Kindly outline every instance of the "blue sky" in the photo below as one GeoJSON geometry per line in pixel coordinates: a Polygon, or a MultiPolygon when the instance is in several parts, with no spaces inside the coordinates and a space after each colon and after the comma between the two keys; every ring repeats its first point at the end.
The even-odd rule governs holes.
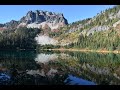
{"type": "Polygon", "coordinates": [[[41,10],[50,11],[58,13],[63,13],[65,17],[68,21],[70,23],[80,20],[87,18],[93,17],[94,16],[101,11],[106,9],[110,7],[110,8],[114,6],[115,5],[0,5],[0,23],[4,23],[9,21],[12,20],[18,20],[22,17],[25,16],[28,11],[33,10],[41,10]]]}

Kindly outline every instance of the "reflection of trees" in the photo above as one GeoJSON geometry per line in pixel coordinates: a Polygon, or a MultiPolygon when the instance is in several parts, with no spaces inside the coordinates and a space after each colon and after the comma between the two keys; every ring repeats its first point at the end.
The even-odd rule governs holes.
{"type": "Polygon", "coordinates": [[[109,68],[98,68],[93,65],[89,66],[91,65],[87,64],[86,63],[86,67],[91,71],[98,74],[109,75],[110,73],[110,72],[109,68]]]}
{"type": "MultiPolygon", "coordinates": [[[[0,52],[0,68],[8,68],[8,69],[12,68],[11,66],[15,64],[15,68],[22,71],[27,71],[27,73],[24,73],[17,76],[16,80],[15,80],[17,84],[23,84],[21,83],[28,84],[34,84],[38,85],[45,84],[64,84],[63,82],[67,77],[67,75],[71,74],[76,76],[87,80],[92,81],[98,84],[120,84],[119,73],[120,70],[118,66],[119,66],[120,60],[119,62],[120,55],[118,54],[105,54],[89,53],[71,52],[65,52],[53,54],[45,54],[43,59],[41,56],[38,59],[38,57],[35,52],[31,51],[27,52],[23,51],[24,52],[15,52],[11,51],[13,52],[0,52]],[[48,61],[42,62],[40,61],[44,59],[48,61]],[[39,62],[37,62],[36,63],[35,58],[37,58],[39,62]],[[46,58],[48,59],[45,59],[46,58]]],[[[40,55],[41,55],[42,54],[37,54],[40,55]]]]}
{"type": "MultiPolygon", "coordinates": [[[[37,70],[29,70],[28,69],[27,74],[32,75],[35,77],[37,76],[35,75],[43,76],[45,81],[47,85],[63,85],[64,83],[65,78],[66,80],[66,73],[65,72],[61,73],[59,70],[59,67],[54,64],[55,61],[51,61],[46,63],[39,63],[39,64],[41,68],[37,70]],[[52,63],[50,65],[50,62],[52,63]]],[[[40,80],[39,82],[41,82],[40,80]]]]}
{"type": "MultiPolygon", "coordinates": [[[[106,63],[103,62],[102,64],[98,62],[102,62],[102,61],[100,61],[100,59],[103,60],[103,59],[101,59],[102,58],[102,56],[99,56],[99,54],[94,55],[95,57],[94,58],[91,56],[89,57],[89,54],[87,53],[88,55],[86,55],[86,57],[82,57],[82,55],[85,56],[85,54],[84,55],[82,54],[82,55],[79,55],[80,53],[76,55],[77,56],[78,55],[79,58],[77,58],[77,61],[76,58],[68,57],[67,56],[63,58],[63,57],[59,57],[59,60],[56,61],[56,62],[54,62],[54,64],[52,62],[51,65],[57,65],[59,67],[59,70],[62,70],[64,73],[67,73],[67,74],[72,74],[76,76],[78,76],[84,79],[90,80],[97,83],[97,84],[119,84],[120,83],[120,80],[118,78],[115,77],[114,76],[113,74],[114,74],[113,70],[112,70],[113,68],[112,69],[109,66],[108,67],[105,67],[105,66],[100,66],[100,65],[105,65],[106,63]],[[97,61],[95,61],[95,58],[97,59],[97,61]],[[96,58],[99,57],[99,59],[96,58]],[[83,60],[80,59],[82,58],[83,60]],[[79,56],[81,56],[80,58],[79,56]],[[89,61],[89,59],[91,60],[89,61]],[[97,65],[95,65],[96,63],[97,65]],[[85,63],[84,60],[85,60],[85,63]],[[92,59],[94,59],[92,60],[92,59]],[[82,61],[82,62],[81,61],[82,61]],[[87,61],[88,61],[88,62],[87,61]],[[99,64],[99,65],[98,64],[99,64]]],[[[112,62],[110,62],[111,60],[109,61],[110,63],[107,63],[109,65],[109,64],[111,65],[112,62]]],[[[111,58],[109,56],[107,58],[111,58]]],[[[115,64],[116,62],[113,62],[115,64]]],[[[62,55],[65,56],[65,55],[62,55]]],[[[105,57],[106,55],[105,56],[103,55],[105,57]]],[[[115,58],[115,57],[114,57],[115,58]]],[[[108,59],[107,60],[108,60],[108,59]]]]}
{"type": "Polygon", "coordinates": [[[36,55],[34,51],[18,51],[20,52],[14,51],[2,51],[4,52],[0,52],[0,61],[1,67],[5,67],[9,69],[10,69],[13,64],[17,65],[17,68],[20,70],[33,69],[37,68],[36,65],[36,61],[35,63],[34,59],[36,55]]]}
{"type": "Polygon", "coordinates": [[[120,55],[118,54],[109,53],[105,54],[101,53],[91,53],[77,52],[65,52],[68,54],[72,56],[77,57],[76,59],[78,59],[80,63],[86,63],[84,62],[91,64],[93,64],[98,67],[108,67],[112,69],[113,69],[117,68],[120,64],[120,60],[118,59],[120,59],[120,55]]]}
{"type": "Polygon", "coordinates": [[[90,65],[86,63],[84,66],[86,66],[85,70],[82,66],[83,70],[83,72],[81,74],[82,77],[87,78],[90,80],[91,80],[98,83],[99,84],[107,84],[107,85],[111,84],[115,85],[113,84],[117,85],[120,84],[120,79],[117,78],[113,75],[115,74],[111,72],[110,73],[109,68],[99,68],[92,65],[90,65]]]}

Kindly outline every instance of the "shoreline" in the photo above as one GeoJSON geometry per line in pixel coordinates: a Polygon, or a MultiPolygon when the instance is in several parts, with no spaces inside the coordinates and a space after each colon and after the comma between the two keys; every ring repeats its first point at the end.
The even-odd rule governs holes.
{"type": "Polygon", "coordinates": [[[63,49],[45,49],[43,50],[47,50],[60,51],[72,51],[85,52],[92,52],[105,53],[120,53],[120,51],[115,50],[113,51],[101,50],[92,50],[80,49],[65,49],[61,48],[63,49]]]}
{"type": "MultiPolygon", "coordinates": [[[[60,51],[70,51],[71,53],[71,51],[84,52],[91,52],[104,53],[113,53],[117,54],[120,53],[120,51],[114,50],[115,51],[102,50],[97,50],[83,49],[71,49],[73,48],[68,49],[62,48],[58,48],[60,49],[40,49],[43,50],[47,50],[60,51]]],[[[10,50],[21,51],[32,50],[36,51],[36,49],[18,49],[20,50],[16,49],[1,49],[0,51],[12,51],[10,50]]]]}

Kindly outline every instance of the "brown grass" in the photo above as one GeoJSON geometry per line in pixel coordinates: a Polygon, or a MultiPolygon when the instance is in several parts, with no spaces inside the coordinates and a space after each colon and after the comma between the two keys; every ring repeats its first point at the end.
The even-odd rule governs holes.
{"type": "Polygon", "coordinates": [[[61,48],[59,49],[51,49],[49,50],[60,51],[74,51],[87,52],[92,52],[105,53],[120,53],[120,51],[114,50],[116,51],[112,51],[102,50],[94,50],[82,49],[67,49],[61,48]]]}

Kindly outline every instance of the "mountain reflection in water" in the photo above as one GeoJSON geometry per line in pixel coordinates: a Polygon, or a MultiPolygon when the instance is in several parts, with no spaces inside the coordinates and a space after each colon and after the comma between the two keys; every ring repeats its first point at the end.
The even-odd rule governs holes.
{"type": "Polygon", "coordinates": [[[0,51],[0,85],[6,84],[11,85],[119,85],[120,83],[120,59],[119,61],[120,55],[118,54],[112,54],[92,53],[72,52],[53,52],[53,51],[38,53],[35,51],[0,51]],[[6,81],[3,82],[3,77],[6,81]],[[10,77],[9,79],[7,78],[10,77]]]}
{"type": "Polygon", "coordinates": [[[56,60],[57,59],[57,55],[55,54],[38,54],[36,58],[35,59],[36,62],[41,63],[45,63],[50,61],[51,60],[56,60]]]}

